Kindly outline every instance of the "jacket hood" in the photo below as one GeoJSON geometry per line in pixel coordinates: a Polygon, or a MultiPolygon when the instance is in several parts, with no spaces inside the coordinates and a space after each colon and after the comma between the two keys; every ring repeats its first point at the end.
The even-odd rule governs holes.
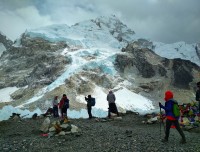
{"type": "Polygon", "coordinates": [[[172,91],[169,90],[165,92],[165,99],[164,97],[165,101],[171,100],[169,99],[173,99],[173,95],[172,91]]]}

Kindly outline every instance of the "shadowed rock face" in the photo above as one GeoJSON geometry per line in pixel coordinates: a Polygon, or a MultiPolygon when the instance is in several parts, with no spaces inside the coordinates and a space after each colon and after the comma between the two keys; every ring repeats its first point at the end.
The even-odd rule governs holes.
{"type": "Polygon", "coordinates": [[[157,74],[161,76],[166,76],[166,71],[163,64],[162,63],[162,58],[155,54],[154,52],[147,48],[139,48],[135,47],[135,42],[132,46],[130,43],[127,47],[128,48],[123,49],[122,52],[127,52],[127,54],[121,54],[117,55],[115,62],[116,68],[122,73],[127,66],[131,67],[135,67],[139,72],[138,74],[142,76],[144,78],[151,78],[157,75],[157,74]],[[154,63],[155,58],[156,59],[159,61],[155,61],[158,63],[154,63]]]}
{"type": "Polygon", "coordinates": [[[182,89],[191,89],[190,87],[190,83],[195,83],[194,80],[194,73],[199,73],[200,71],[200,67],[195,64],[189,61],[180,59],[170,59],[163,58],[157,55],[151,50],[149,48],[145,48],[138,43],[135,42],[130,44],[121,51],[126,53],[122,54],[119,54],[116,56],[115,65],[116,68],[123,76],[127,74],[123,74],[128,71],[129,74],[135,76],[135,75],[142,80],[139,84],[143,84],[140,86],[146,86],[150,85],[151,84],[153,80],[158,80],[159,78],[159,82],[166,86],[168,86],[168,88],[172,87],[182,89]],[[143,81],[147,82],[147,85],[145,85],[142,81],[143,81]],[[164,83],[167,82],[166,84],[164,83]]]}
{"type": "Polygon", "coordinates": [[[173,75],[173,85],[176,87],[180,88],[189,89],[189,84],[193,81],[194,77],[192,73],[193,70],[195,70],[199,71],[200,68],[195,64],[189,61],[179,59],[175,59],[174,58],[173,63],[172,69],[174,74],[173,75]]]}
{"type": "Polygon", "coordinates": [[[12,41],[7,38],[7,37],[2,34],[1,33],[0,31],[0,43],[4,43],[3,44],[7,50],[8,49],[11,48],[11,47],[13,43],[12,41]]]}

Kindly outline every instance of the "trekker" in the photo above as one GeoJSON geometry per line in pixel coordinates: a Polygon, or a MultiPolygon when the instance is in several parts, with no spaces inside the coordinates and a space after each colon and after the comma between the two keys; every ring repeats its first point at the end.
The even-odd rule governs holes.
{"type": "Polygon", "coordinates": [[[92,119],[92,112],[91,114],[92,108],[91,102],[92,98],[91,95],[88,95],[88,97],[85,97],[85,101],[87,102],[87,109],[89,117],[89,119],[92,119]]]}
{"type": "Polygon", "coordinates": [[[159,105],[161,109],[162,107],[165,111],[166,119],[167,117],[166,124],[165,136],[164,139],[163,138],[162,142],[167,142],[168,140],[169,135],[170,131],[170,128],[172,124],[174,125],[181,136],[182,138],[181,142],[182,144],[186,143],[185,135],[184,134],[180,127],[179,123],[178,121],[179,117],[175,117],[173,113],[173,103],[174,105],[173,93],[169,90],[165,92],[165,98],[164,98],[166,102],[165,101],[165,106],[163,106],[159,101],[159,105]]]}
{"type": "Polygon", "coordinates": [[[196,92],[196,101],[198,101],[198,110],[200,114],[200,82],[197,83],[197,88],[198,88],[196,92]]]}
{"type": "Polygon", "coordinates": [[[58,96],[55,96],[52,102],[53,106],[53,116],[55,117],[59,117],[58,110],[58,96]]]}
{"type": "Polygon", "coordinates": [[[116,115],[119,116],[119,115],[115,102],[116,98],[113,92],[111,91],[109,91],[109,94],[107,95],[107,99],[109,106],[108,111],[108,115],[109,119],[111,116],[111,112],[114,113],[118,114],[116,115]]]}
{"type": "Polygon", "coordinates": [[[67,110],[69,107],[69,100],[66,95],[67,94],[63,94],[63,96],[59,103],[59,109],[61,110],[61,114],[62,118],[67,117],[67,110]]]}

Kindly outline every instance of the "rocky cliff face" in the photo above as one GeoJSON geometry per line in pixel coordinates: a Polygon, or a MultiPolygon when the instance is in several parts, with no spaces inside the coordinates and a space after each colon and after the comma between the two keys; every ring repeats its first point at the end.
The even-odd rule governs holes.
{"type": "Polygon", "coordinates": [[[3,53],[0,59],[0,74],[1,72],[0,78],[1,82],[0,83],[0,88],[3,88],[11,86],[23,87],[28,85],[29,87],[39,85],[44,86],[42,85],[47,85],[54,81],[57,76],[60,75],[66,64],[68,64],[71,62],[70,58],[65,57],[56,52],[60,50],[67,47],[65,43],[61,42],[55,44],[47,41],[40,38],[31,38],[23,36],[21,40],[21,47],[10,47],[7,51],[3,53]]]}
{"type": "Polygon", "coordinates": [[[194,91],[193,88],[197,85],[194,83],[198,81],[198,74],[200,71],[200,67],[193,63],[187,60],[177,59],[169,59],[163,58],[154,53],[152,50],[146,47],[139,42],[135,41],[137,42],[130,43],[126,48],[122,49],[123,54],[118,54],[115,61],[115,65],[116,69],[120,72],[123,78],[136,84],[132,89],[145,94],[144,92],[148,92],[150,97],[156,98],[160,100],[163,95],[162,93],[167,89],[173,90],[177,96],[181,97],[181,99],[190,101],[193,96],[192,92],[194,91]],[[187,95],[185,93],[187,89],[187,95]]]}
{"type": "Polygon", "coordinates": [[[10,40],[4,35],[0,32],[0,43],[1,43],[6,47],[4,48],[8,49],[12,46],[13,42],[10,40]]]}

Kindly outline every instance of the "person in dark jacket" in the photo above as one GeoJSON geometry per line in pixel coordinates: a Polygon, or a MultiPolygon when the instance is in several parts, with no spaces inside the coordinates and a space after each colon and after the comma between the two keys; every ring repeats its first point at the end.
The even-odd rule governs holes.
{"type": "Polygon", "coordinates": [[[196,92],[196,101],[198,101],[198,110],[200,114],[200,82],[197,83],[197,88],[198,88],[196,92]]]}
{"type": "Polygon", "coordinates": [[[117,114],[118,117],[119,115],[118,110],[115,103],[116,98],[113,92],[110,90],[107,96],[107,100],[109,105],[108,111],[108,115],[109,119],[111,116],[111,112],[117,114]]]}
{"type": "Polygon", "coordinates": [[[89,117],[90,120],[92,117],[92,112],[91,114],[92,109],[91,102],[92,98],[91,95],[88,95],[88,97],[85,97],[85,101],[87,102],[87,109],[89,117]]]}
{"type": "Polygon", "coordinates": [[[63,96],[59,103],[59,109],[61,110],[61,114],[62,118],[67,117],[67,110],[69,107],[69,100],[66,95],[67,94],[63,94],[63,96]]]}
{"type": "Polygon", "coordinates": [[[166,91],[165,94],[165,106],[163,106],[159,101],[159,105],[161,109],[162,107],[165,111],[166,119],[167,117],[166,124],[165,136],[164,139],[163,138],[162,142],[167,142],[169,137],[170,129],[170,128],[172,124],[174,125],[181,136],[182,138],[181,142],[182,144],[186,143],[185,135],[184,134],[181,128],[180,127],[179,123],[178,121],[179,117],[175,117],[173,113],[173,105],[175,101],[174,99],[173,101],[173,93],[170,91],[166,91]]]}
{"type": "Polygon", "coordinates": [[[53,116],[55,117],[59,117],[58,110],[58,96],[55,96],[52,102],[53,108],[53,116]]]}

